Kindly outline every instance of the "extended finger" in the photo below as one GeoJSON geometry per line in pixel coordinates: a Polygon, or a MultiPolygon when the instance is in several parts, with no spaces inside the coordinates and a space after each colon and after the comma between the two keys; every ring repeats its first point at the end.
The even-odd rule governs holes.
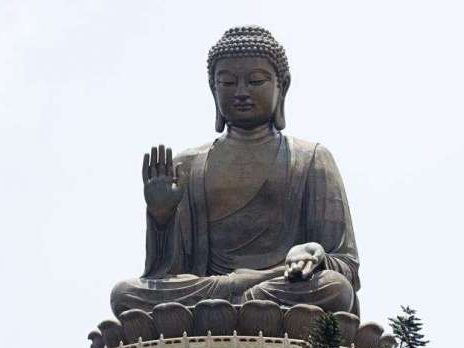
{"type": "Polygon", "coordinates": [[[286,263],[285,268],[284,275],[285,279],[289,280],[293,279],[292,274],[291,267],[291,263],[286,263]]]}
{"type": "Polygon", "coordinates": [[[173,175],[173,168],[172,153],[172,149],[168,147],[166,150],[166,175],[170,177],[174,176],[173,175]]]}
{"type": "Polygon", "coordinates": [[[297,272],[302,270],[305,265],[305,261],[301,260],[299,261],[298,261],[295,269],[293,270],[296,271],[297,271],[297,272]]]}
{"type": "Polygon", "coordinates": [[[290,272],[295,272],[297,267],[297,262],[292,262],[290,266],[290,272]]]}
{"type": "Polygon", "coordinates": [[[146,183],[148,182],[149,178],[149,154],[146,153],[143,158],[143,163],[142,172],[143,182],[146,183]]]}
{"type": "Polygon", "coordinates": [[[313,269],[313,264],[315,264],[311,261],[307,261],[305,266],[304,267],[302,271],[302,278],[305,279],[310,275],[313,269]]]}
{"type": "Polygon", "coordinates": [[[157,167],[156,162],[157,164],[158,151],[157,147],[152,147],[151,152],[150,164],[149,173],[149,177],[153,177],[159,174],[157,172],[157,167]]]}
{"type": "Polygon", "coordinates": [[[161,144],[158,148],[159,157],[157,169],[158,169],[158,174],[161,175],[165,175],[166,167],[166,157],[165,146],[161,144]]]}

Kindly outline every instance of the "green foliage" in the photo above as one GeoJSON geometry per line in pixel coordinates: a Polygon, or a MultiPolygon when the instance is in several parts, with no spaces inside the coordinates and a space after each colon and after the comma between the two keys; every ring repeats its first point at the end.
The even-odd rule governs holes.
{"type": "Polygon", "coordinates": [[[401,306],[404,315],[400,315],[395,318],[389,318],[390,324],[396,337],[400,340],[400,348],[415,348],[425,346],[430,342],[428,341],[423,341],[424,335],[419,333],[422,329],[423,324],[421,323],[421,319],[415,316],[416,311],[410,308],[409,306],[405,307],[401,306]]]}
{"type": "Polygon", "coordinates": [[[341,343],[341,335],[339,325],[337,320],[332,313],[328,313],[318,318],[311,330],[311,333],[309,338],[309,342],[312,348],[339,348],[341,343]]]}

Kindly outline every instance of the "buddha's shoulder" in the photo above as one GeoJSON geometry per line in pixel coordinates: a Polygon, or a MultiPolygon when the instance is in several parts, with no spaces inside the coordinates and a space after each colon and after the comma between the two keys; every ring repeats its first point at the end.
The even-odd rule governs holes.
{"type": "Polygon", "coordinates": [[[189,148],[177,154],[174,159],[174,164],[180,164],[180,175],[183,180],[188,180],[189,175],[192,167],[192,164],[197,157],[201,154],[208,152],[212,145],[212,143],[208,143],[197,147],[189,148]]]}
{"type": "Polygon", "coordinates": [[[200,154],[204,153],[208,151],[212,145],[212,142],[210,142],[197,147],[189,148],[183,151],[176,155],[175,162],[181,162],[185,164],[189,164],[190,163],[200,154]]]}
{"type": "Polygon", "coordinates": [[[288,142],[292,144],[291,146],[294,150],[296,152],[301,156],[308,159],[309,157],[310,159],[314,158],[318,161],[332,160],[333,156],[326,146],[318,142],[314,142],[303,140],[293,137],[288,137],[287,135],[288,142]]]}
{"type": "Polygon", "coordinates": [[[319,147],[322,146],[319,144],[321,143],[304,140],[294,137],[290,136],[286,136],[287,141],[294,150],[299,152],[305,155],[308,155],[312,156],[319,147]]]}

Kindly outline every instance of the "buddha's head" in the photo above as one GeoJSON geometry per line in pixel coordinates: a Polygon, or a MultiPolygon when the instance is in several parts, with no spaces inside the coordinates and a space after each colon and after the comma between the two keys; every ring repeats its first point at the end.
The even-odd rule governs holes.
{"type": "Polygon", "coordinates": [[[290,76],[287,59],[284,49],[272,36],[269,31],[255,26],[230,28],[209,52],[208,65],[209,83],[216,103],[216,131],[223,132],[225,124],[245,129],[252,129],[265,124],[273,125],[278,131],[285,127],[284,102],[290,83],[290,76]]]}

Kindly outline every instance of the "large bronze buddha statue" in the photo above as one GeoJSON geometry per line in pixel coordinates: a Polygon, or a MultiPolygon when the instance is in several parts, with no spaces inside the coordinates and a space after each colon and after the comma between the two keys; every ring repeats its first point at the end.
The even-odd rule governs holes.
{"type": "Polygon", "coordinates": [[[210,51],[208,59],[209,82],[216,106],[216,130],[223,134],[212,143],[185,151],[173,158],[171,149],[161,145],[145,155],[143,162],[144,195],[147,204],[146,261],[142,277],[121,282],[113,289],[111,299],[112,309],[116,315],[128,309],[137,308],[149,311],[156,303],[179,302],[185,305],[192,305],[203,299],[217,298],[239,303],[252,299],[265,299],[289,306],[299,303],[315,304],[328,311],[345,311],[358,314],[359,309],[356,292],[360,287],[358,275],[358,255],[346,195],[338,169],[330,152],[320,144],[302,141],[282,134],[285,125],[284,102],[290,83],[290,75],[285,51],[269,32],[259,27],[241,27],[228,30],[210,51]]]}

